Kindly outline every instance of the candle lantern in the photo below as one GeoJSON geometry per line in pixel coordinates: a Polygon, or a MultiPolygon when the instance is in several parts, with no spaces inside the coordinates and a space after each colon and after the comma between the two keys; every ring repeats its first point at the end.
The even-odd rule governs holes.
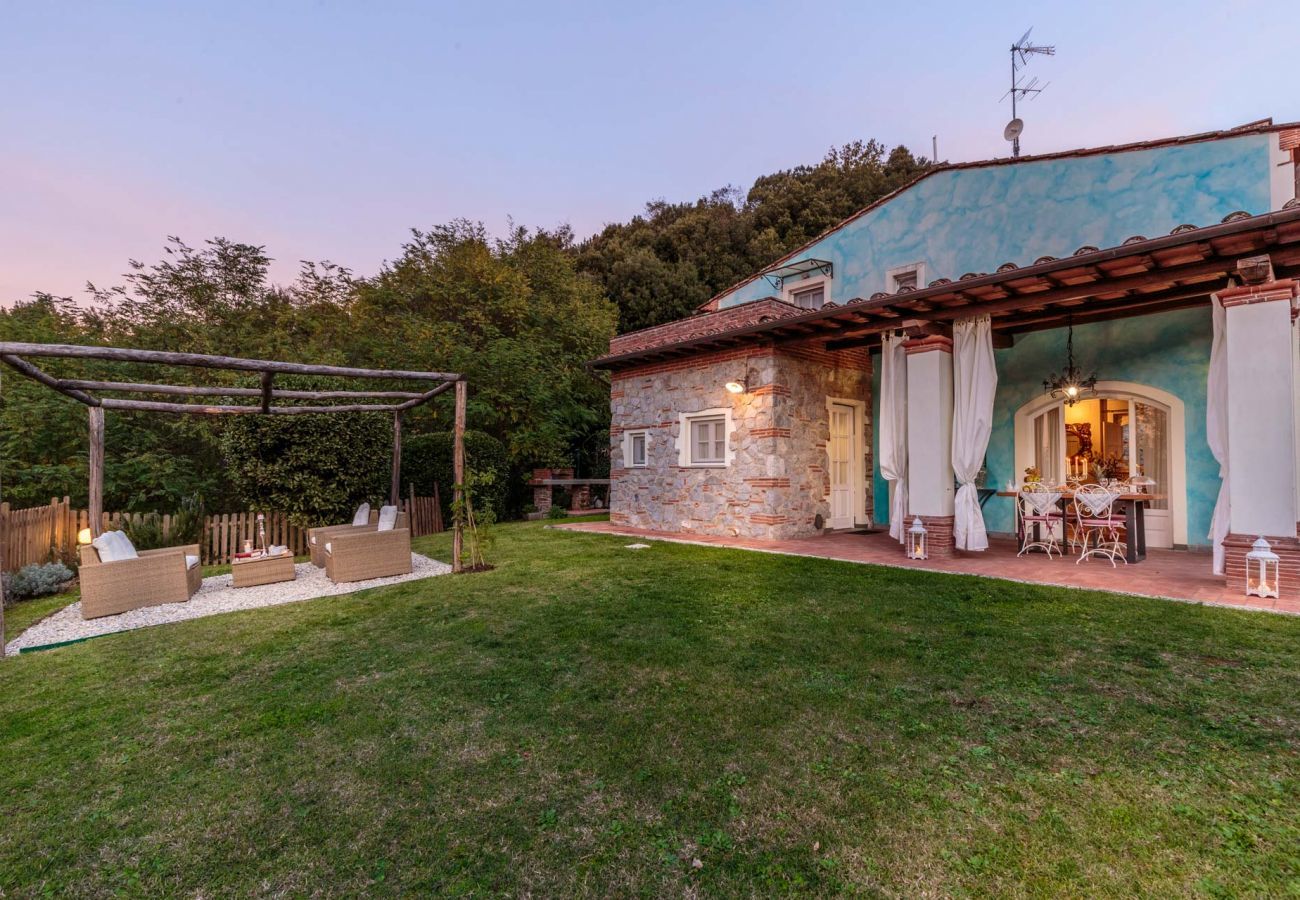
{"type": "Polygon", "coordinates": [[[1273,552],[1267,540],[1261,536],[1254,543],[1251,550],[1246,555],[1246,595],[1267,598],[1280,598],[1279,569],[1280,556],[1273,552]]]}
{"type": "Polygon", "coordinates": [[[84,545],[91,544],[93,539],[90,528],[83,528],[79,530],[77,539],[79,544],[84,545]]]}
{"type": "Polygon", "coordinates": [[[928,558],[927,532],[918,515],[907,532],[907,558],[924,560],[928,558]]]}

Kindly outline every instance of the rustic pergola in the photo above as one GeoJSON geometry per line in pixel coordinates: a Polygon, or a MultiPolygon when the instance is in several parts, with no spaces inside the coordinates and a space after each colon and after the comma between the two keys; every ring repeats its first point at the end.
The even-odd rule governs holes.
{"type": "MultiPolygon", "coordinates": [[[[89,415],[89,515],[92,534],[99,535],[103,525],[104,410],[113,410],[200,415],[297,415],[363,412],[391,412],[393,427],[390,503],[400,502],[401,434],[404,413],[455,387],[455,408],[453,460],[454,502],[459,503],[464,479],[464,436],[467,383],[458,373],[357,368],[199,354],[77,345],[0,342],[0,361],[21,374],[88,407],[89,415]],[[134,364],[188,367],[258,374],[260,387],[212,386],[66,379],[53,376],[29,361],[34,358],[95,360],[134,364]],[[423,382],[435,385],[422,391],[381,390],[292,390],[275,388],[274,379],[279,374],[423,382]],[[213,397],[253,399],[252,403],[215,405],[208,403],[98,396],[102,393],[197,398],[213,397]],[[274,405],[277,400],[308,401],[303,405],[274,405]]],[[[458,520],[453,531],[453,571],[459,571],[463,534],[458,520]]]]}

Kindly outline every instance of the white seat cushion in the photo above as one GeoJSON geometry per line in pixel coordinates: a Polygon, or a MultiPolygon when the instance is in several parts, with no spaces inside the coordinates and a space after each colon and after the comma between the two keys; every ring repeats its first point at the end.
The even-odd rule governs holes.
{"type": "Polygon", "coordinates": [[[324,546],[324,550],[327,554],[332,553],[332,547],[331,542],[327,542],[324,546]]]}
{"type": "Polygon", "coordinates": [[[138,558],[138,554],[127,536],[122,531],[110,531],[104,533],[92,541],[101,561],[106,563],[138,558]]]}
{"type": "Polygon", "coordinates": [[[369,521],[370,505],[367,503],[360,504],[355,513],[351,524],[354,526],[362,526],[367,525],[369,521]]]}
{"type": "Polygon", "coordinates": [[[120,546],[120,552],[123,559],[133,559],[138,558],[138,554],[134,546],[127,535],[122,531],[116,531],[117,538],[116,539],[120,546]]]}
{"type": "Polygon", "coordinates": [[[199,557],[195,555],[191,555],[187,554],[185,558],[187,570],[192,569],[198,565],[200,561],[199,557]]]}
{"type": "Polygon", "coordinates": [[[315,535],[311,535],[310,538],[310,543],[314,545],[317,543],[317,538],[315,535]]]}
{"type": "Polygon", "coordinates": [[[394,529],[398,513],[397,506],[385,505],[380,509],[377,531],[389,531],[394,529]]]}

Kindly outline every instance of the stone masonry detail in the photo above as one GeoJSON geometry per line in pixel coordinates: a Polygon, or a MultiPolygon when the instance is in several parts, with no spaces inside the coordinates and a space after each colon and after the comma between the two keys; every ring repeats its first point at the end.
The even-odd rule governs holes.
{"type": "Polygon", "coordinates": [[[720,352],[615,372],[611,383],[611,522],[662,531],[780,540],[813,534],[830,515],[827,445],[829,441],[828,397],[865,403],[859,446],[864,451],[854,462],[863,487],[858,519],[864,522],[871,507],[870,422],[870,362],[865,350],[829,352],[817,346],[781,346],[720,352]],[[733,459],[726,467],[699,468],[679,465],[682,415],[711,409],[730,409],[733,427],[727,438],[733,459]],[[624,433],[643,430],[648,438],[645,468],[625,466],[624,433]],[[749,390],[739,395],[726,391],[726,382],[747,380],[749,390]]]}

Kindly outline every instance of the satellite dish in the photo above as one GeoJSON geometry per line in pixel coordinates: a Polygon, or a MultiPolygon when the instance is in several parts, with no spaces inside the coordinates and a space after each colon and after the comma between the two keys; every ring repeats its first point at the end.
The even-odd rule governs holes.
{"type": "Polygon", "coordinates": [[[1008,141],[1014,141],[1023,133],[1024,123],[1020,118],[1014,118],[1004,127],[1004,139],[1008,141]]]}

